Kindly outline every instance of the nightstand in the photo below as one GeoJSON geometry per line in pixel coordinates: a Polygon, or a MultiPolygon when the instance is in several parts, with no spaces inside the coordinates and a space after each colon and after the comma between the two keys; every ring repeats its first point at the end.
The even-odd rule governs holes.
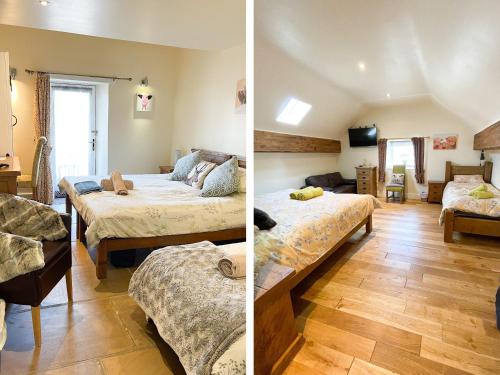
{"type": "Polygon", "coordinates": [[[160,174],[164,174],[171,173],[174,169],[174,167],[172,166],[159,166],[160,172],[160,174]]]}
{"type": "Polygon", "coordinates": [[[377,168],[375,167],[356,167],[357,191],[358,194],[370,194],[376,197],[377,195],[377,178],[376,174],[377,168]]]}
{"type": "Polygon", "coordinates": [[[428,195],[427,202],[430,203],[438,203],[440,204],[442,200],[443,191],[445,186],[445,182],[443,181],[428,181],[428,195]]]}

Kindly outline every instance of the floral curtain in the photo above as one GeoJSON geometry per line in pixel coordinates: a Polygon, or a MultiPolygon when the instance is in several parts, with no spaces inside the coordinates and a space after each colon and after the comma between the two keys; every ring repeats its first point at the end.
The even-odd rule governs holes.
{"type": "Polygon", "coordinates": [[[385,182],[386,157],[387,153],[387,139],[383,138],[382,138],[378,140],[378,159],[379,163],[378,170],[378,180],[381,182],[385,182]]]}
{"type": "Polygon", "coordinates": [[[416,183],[423,184],[425,179],[424,162],[425,140],[423,137],[412,137],[411,140],[413,144],[415,161],[415,173],[416,183]]]}
{"type": "Polygon", "coordinates": [[[50,164],[50,151],[51,153],[50,136],[50,76],[45,73],[37,73],[36,77],[35,98],[35,132],[37,139],[43,136],[50,140],[43,149],[40,164],[40,172],[37,187],[34,191],[34,199],[45,204],[52,204],[54,197],[52,181],[52,176],[50,164]]]}

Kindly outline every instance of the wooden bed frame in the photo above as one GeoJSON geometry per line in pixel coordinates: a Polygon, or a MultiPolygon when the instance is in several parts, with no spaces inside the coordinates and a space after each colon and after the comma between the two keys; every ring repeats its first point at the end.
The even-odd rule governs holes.
{"type": "Polygon", "coordinates": [[[356,232],[363,226],[366,226],[366,234],[372,233],[372,215],[368,215],[335,245],[317,260],[297,273],[291,268],[271,262],[265,265],[255,280],[254,309],[254,370],[256,375],[281,374],[287,365],[300,348],[304,342],[302,335],[297,331],[291,297],[291,290],[296,286],[346,242],[356,232]]]}
{"type": "MultiPolygon", "coordinates": [[[[450,243],[453,242],[453,231],[458,232],[476,234],[500,237],[500,220],[495,220],[479,217],[470,217],[459,215],[452,209],[446,209],[444,221],[444,242],[450,243]]],[[[448,182],[453,181],[455,175],[482,175],[485,182],[491,183],[492,169],[493,165],[492,162],[486,162],[484,166],[465,166],[453,165],[450,161],[446,161],[445,186],[448,182]]]]}
{"type": "MultiPolygon", "coordinates": [[[[96,274],[99,279],[105,279],[107,275],[107,265],[108,253],[114,251],[147,248],[157,248],[167,246],[185,244],[198,242],[206,240],[211,241],[244,241],[246,237],[246,227],[241,227],[217,231],[174,235],[150,237],[126,238],[106,238],[101,240],[97,246],[96,267],[96,274]]],[[[201,152],[202,159],[219,165],[230,159],[233,155],[220,152],[198,149],[192,149],[192,152],[199,151],[201,152]]],[[[75,207],[77,214],[77,239],[86,245],[85,232],[87,228],[87,224],[75,207]]],[[[66,196],[66,212],[71,215],[73,204],[67,193],[66,196]]],[[[238,156],[238,166],[246,169],[246,161],[244,157],[238,156]]]]}

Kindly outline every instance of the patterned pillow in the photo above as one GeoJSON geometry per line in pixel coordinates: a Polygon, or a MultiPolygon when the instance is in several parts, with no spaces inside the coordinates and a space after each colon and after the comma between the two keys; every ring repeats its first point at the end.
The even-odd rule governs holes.
{"type": "Polygon", "coordinates": [[[404,183],[404,174],[400,174],[394,173],[391,176],[391,180],[390,184],[393,185],[403,185],[404,183]]]}
{"type": "Polygon", "coordinates": [[[193,168],[203,159],[201,159],[200,150],[195,152],[187,155],[179,159],[176,164],[174,170],[171,174],[170,179],[174,181],[184,181],[193,168]]]}
{"type": "Polygon", "coordinates": [[[184,181],[186,184],[196,188],[201,189],[204,181],[207,175],[216,167],[215,163],[208,162],[203,160],[194,167],[190,172],[187,177],[184,181]]]}
{"type": "Polygon", "coordinates": [[[201,194],[202,197],[220,197],[228,195],[238,191],[239,179],[237,157],[233,157],[221,165],[212,170],[206,178],[204,182],[201,194]]]}
{"type": "Polygon", "coordinates": [[[484,182],[483,177],[482,175],[455,175],[453,181],[459,183],[482,183],[484,182]]]}
{"type": "Polygon", "coordinates": [[[238,169],[239,173],[239,183],[238,192],[242,193],[246,193],[246,169],[244,168],[239,167],[238,169]]]}

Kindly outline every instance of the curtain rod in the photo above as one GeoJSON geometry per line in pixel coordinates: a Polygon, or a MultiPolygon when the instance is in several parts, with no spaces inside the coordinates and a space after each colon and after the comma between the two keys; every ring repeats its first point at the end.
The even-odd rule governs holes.
{"type": "MultiPolygon", "coordinates": [[[[410,139],[414,137],[407,137],[405,138],[385,138],[383,139],[392,140],[412,140],[410,139]]],[[[431,137],[429,136],[426,136],[422,137],[416,137],[418,138],[431,139],[431,137]]]]}
{"type": "Polygon", "coordinates": [[[109,79],[114,81],[121,80],[132,81],[132,78],[119,77],[113,76],[102,76],[92,75],[74,74],[55,72],[36,71],[34,70],[25,69],[25,72],[31,75],[37,73],[42,73],[54,75],[77,76],[75,77],[87,77],[92,78],[109,79]]]}

